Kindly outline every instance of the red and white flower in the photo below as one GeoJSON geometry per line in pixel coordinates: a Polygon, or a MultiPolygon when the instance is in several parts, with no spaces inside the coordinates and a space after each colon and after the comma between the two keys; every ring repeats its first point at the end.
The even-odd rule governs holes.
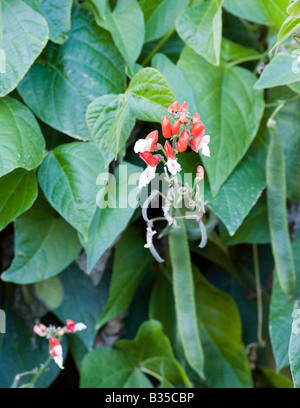
{"type": "Polygon", "coordinates": [[[182,168],[181,167],[176,158],[173,150],[169,142],[167,141],[166,140],[164,147],[166,153],[167,161],[167,167],[169,171],[172,175],[176,175],[176,173],[181,171],[182,168]]]}
{"type": "Polygon", "coordinates": [[[210,136],[208,135],[204,135],[205,131],[204,130],[198,135],[193,137],[192,141],[190,142],[190,146],[195,152],[199,152],[197,151],[202,150],[202,154],[205,156],[210,157],[210,150],[208,146],[208,145],[210,142],[210,136]]]}
{"type": "Polygon", "coordinates": [[[157,141],[158,141],[158,131],[156,130],[150,133],[149,133],[145,139],[140,139],[136,141],[134,148],[135,153],[141,153],[153,151],[155,150],[157,141]]]}
{"type": "Polygon", "coordinates": [[[69,333],[73,333],[81,331],[86,329],[87,327],[86,325],[80,322],[79,323],[75,323],[73,320],[69,319],[67,319],[66,322],[66,331],[69,333]]]}
{"type": "Polygon", "coordinates": [[[140,177],[139,184],[139,189],[141,189],[146,186],[155,178],[156,172],[156,168],[160,160],[161,156],[159,155],[153,155],[149,152],[143,152],[145,153],[140,153],[140,157],[147,165],[147,167],[141,175],[140,177]]]}
{"type": "Polygon", "coordinates": [[[45,325],[41,324],[37,325],[34,325],[33,329],[34,333],[41,337],[45,337],[47,334],[47,329],[45,325]]]}
{"type": "Polygon", "coordinates": [[[50,348],[49,352],[51,356],[54,360],[57,365],[58,365],[60,369],[64,369],[63,364],[63,350],[61,345],[55,337],[51,337],[49,341],[50,343],[50,348]]]}

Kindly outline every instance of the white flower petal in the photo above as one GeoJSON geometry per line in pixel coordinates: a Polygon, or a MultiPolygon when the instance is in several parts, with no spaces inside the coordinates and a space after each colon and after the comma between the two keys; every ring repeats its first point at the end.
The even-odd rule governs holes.
{"type": "Polygon", "coordinates": [[[199,148],[200,149],[202,149],[202,154],[205,156],[210,157],[210,150],[208,146],[208,145],[210,142],[210,137],[209,135],[205,135],[201,141],[199,148]]]}
{"type": "Polygon", "coordinates": [[[176,175],[176,173],[181,171],[181,167],[179,163],[178,163],[176,159],[169,158],[167,161],[167,167],[169,171],[172,175],[176,175]]]}
{"type": "Polygon", "coordinates": [[[210,150],[208,146],[206,145],[204,145],[202,149],[202,154],[205,156],[210,157],[210,150]]]}
{"type": "Polygon", "coordinates": [[[53,357],[53,358],[55,362],[59,367],[60,369],[64,369],[63,364],[63,356],[61,355],[60,355],[53,357]]]}
{"type": "Polygon", "coordinates": [[[75,324],[75,332],[81,331],[86,329],[88,327],[84,324],[82,323],[79,323],[75,324]]]}
{"type": "Polygon", "coordinates": [[[148,166],[147,167],[141,175],[140,177],[139,184],[139,189],[140,189],[146,186],[155,178],[156,171],[156,167],[148,166]]]}
{"type": "Polygon", "coordinates": [[[143,153],[147,151],[150,151],[152,142],[153,142],[152,139],[147,139],[149,140],[143,139],[139,139],[135,144],[134,149],[135,153],[143,153]]]}

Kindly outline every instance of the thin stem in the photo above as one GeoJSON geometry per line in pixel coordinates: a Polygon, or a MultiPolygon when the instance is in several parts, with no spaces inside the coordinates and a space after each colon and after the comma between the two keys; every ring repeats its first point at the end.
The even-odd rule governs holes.
{"type": "Polygon", "coordinates": [[[174,33],[176,29],[175,30],[175,25],[160,41],[147,57],[144,60],[141,65],[144,67],[150,62],[152,58],[162,47],[169,39],[174,33]]]}
{"type": "Polygon", "coordinates": [[[53,359],[51,356],[50,356],[42,366],[38,372],[36,373],[31,382],[31,383],[33,387],[36,382],[46,369],[47,367],[53,359]]]}
{"type": "Polygon", "coordinates": [[[242,58],[238,60],[230,62],[231,63],[226,64],[227,67],[231,67],[250,61],[260,60],[260,61],[264,59],[268,54],[268,52],[265,52],[265,53],[242,58]]]}
{"type": "Polygon", "coordinates": [[[296,95],[292,98],[286,101],[280,101],[279,104],[273,112],[269,120],[274,120],[276,116],[280,111],[281,110],[287,105],[296,101],[299,99],[300,99],[300,94],[299,94],[297,95],[296,95]]]}
{"type": "Polygon", "coordinates": [[[262,294],[261,281],[260,279],[259,262],[257,245],[253,244],[252,249],[253,247],[253,259],[254,265],[255,281],[256,285],[257,303],[257,318],[258,316],[257,330],[258,346],[264,347],[265,345],[265,341],[264,341],[262,336],[263,326],[263,311],[262,294]]]}

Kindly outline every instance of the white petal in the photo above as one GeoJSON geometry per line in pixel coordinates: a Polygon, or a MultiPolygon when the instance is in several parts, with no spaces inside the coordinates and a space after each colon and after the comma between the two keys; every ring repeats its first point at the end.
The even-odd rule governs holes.
{"type": "Polygon", "coordinates": [[[203,143],[207,145],[210,143],[210,136],[209,135],[205,135],[202,140],[201,143],[203,143]]]}
{"type": "Polygon", "coordinates": [[[176,159],[169,158],[167,161],[167,167],[169,171],[172,175],[176,175],[176,173],[181,171],[181,167],[179,163],[178,163],[176,159]]]}
{"type": "Polygon", "coordinates": [[[146,186],[147,185],[155,178],[156,167],[148,166],[147,167],[141,175],[140,177],[139,184],[139,189],[146,186]]]}
{"type": "Polygon", "coordinates": [[[64,369],[63,364],[63,356],[61,355],[60,355],[53,357],[53,358],[55,362],[59,367],[60,369],[64,369]]]}
{"type": "Polygon", "coordinates": [[[62,356],[63,354],[63,350],[61,345],[55,345],[57,346],[53,347],[53,350],[57,356],[62,356]]]}
{"type": "Polygon", "coordinates": [[[202,149],[202,154],[205,156],[210,157],[210,150],[208,146],[208,145],[210,142],[210,137],[209,135],[205,135],[202,140],[200,144],[199,149],[202,149]]]}
{"type": "Polygon", "coordinates": [[[75,332],[84,330],[88,327],[84,324],[82,323],[77,323],[76,325],[75,323],[75,332]]]}
{"type": "Polygon", "coordinates": [[[205,156],[210,157],[210,150],[208,146],[206,145],[204,145],[202,149],[202,154],[205,156]]]}
{"type": "Polygon", "coordinates": [[[152,139],[144,140],[146,139],[139,139],[135,144],[134,149],[135,153],[143,153],[147,151],[150,151],[152,142],[153,142],[152,139]]]}

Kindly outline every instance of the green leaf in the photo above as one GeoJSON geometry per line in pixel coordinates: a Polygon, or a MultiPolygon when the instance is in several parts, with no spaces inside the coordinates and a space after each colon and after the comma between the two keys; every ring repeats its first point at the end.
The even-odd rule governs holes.
{"type": "Polygon", "coordinates": [[[85,119],[85,114],[87,107],[95,98],[106,94],[123,92],[125,85],[125,69],[123,60],[113,42],[109,33],[99,28],[91,17],[82,10],[74,9],[72,16],[72,27],[69,33],[69,40],[61,46],[49,43],[45,51],[32,67],[29,72],[20,84],[18,90],[25,102],[41,120],[58,130],[70,136],[80,139],[88,140],[90,136],[85,119]]]}
{"type": "Polygon", "coordinates": [[[128,227],[122,236],[122,237],[116,246],[114,260],[112,279],[111,281],[108,302],[98,321],[97,326],[99,328],[118,315],[128,307],[132,300],[135,291],[138,285],[141,280],[146,269],[153,260],[149,252],[144,247],[145,242],[144,238],[140,236],[140,230],[135,227],[128,227]]]}
{"type": "Polygon", "coordinates": [[[300,388],[300,363],[299,350],[300,334],[299,336],[300,331],[299,327],[300,321],[299,317],[300,315],[300,309],[294,309],[292,316],[293,316],[293,320],[288,352],[289,356],[290,367],[292,375],[294,386],[296,388],[300,388]]]}
{"type": "Polygon", "coordinates": [[[176,30],[185,43],[198,54],[203,56],[206,60],[215,65],[219,65],[220,61],[220,55],[222,31],[222,0],[209,0],[199,5],[189,8],[176,19],[176,30]]]}
{"type": "Polygon", "coordinates": [[[167,108],[174,102],[175,98],[166,80],[159,71],[153,68],[144,68],[137,73],[132,79],[126,92],[129,98],[131,108],[137,118],[141,120],[161,123],[162,119],[165,114],[167,108]]]}
{"type": "Polygon", "coordinates": [[[145,373],[159,380],[162,380],[161,371],[161,364],[164,363],[164,372],[165,378],[172,383],[181,383],[183,378],[187,381],[186,375],[174,356],[168,338],[163,334],[161,325],[158,321],[151,320],[144,323],[140,328],[134,341],[120,340],[116,343],[117,350],[102,348],[98,348],[87,355],[83,361],[82,366],[80,388],[127,388],[132,386],[133,376],[135,379],[134,384],[137,376],[142,377],[142,382],[145,387],[146,377],[141,373],[145,373]],[[96,369],[101,366],[101,370],[96,369]]]}
{"type": "Polygon", "coordinates": [[[61,216],[86,237],[97,207],[96,199],[98,191],[96,183],[97,177],[101,174],[106,173],[107,169],[104,165],[104,160],[96,146],[90,143],[75,142],[61,145],[50,152],[39,169],[38,176],[39,183],[47,199],[61,216]]]}
{"type": "Polygon", "coordinates": [[[233,236],[230,236],[225,228],[219,225],[220,232],[222,239],[226,246],[229,246],[243,243],[254,244],[265,244],[270,243],[270,239],[268,219],[268,214],[266,202],[266,196],[264,193],[258,201],[253,207],[241,225],[234,234],[233,236]]]}
{"type": "Polygon", "coordinates": [[[259,366],[256,370],[256,377],[258,385],[258,388],[293,388],[293,383],[290,379],[285,376],[280,374],[269,368],[259,366]]]}
{"type": "Polygon", "coordinates": [[[44,199],[38,199],[30,210],[18,218],[15,223],[15,256],[11,265],[1,276],[2,280],[20,284],[27,284],[42,281],[56,275],[66,268],[76,257],[80,250],[80,245],[77,238],[76,232],[62,219],[57,217],[54,210],[48,205],[44,199]]]}
{"type": "MultiPolygon", "coordinates": [[[[38,368],[45,362],[49,355],[49,342],[44,338],[32,339],[32,327],[28,327],[24,319],[18,313],[16,309],[16,293],[12,285],[6,285],[4,294],[1,298],[1,305],[6,313],[6,334],[0,334],[0,380],[1,388],[10,388],[16,375],[28,371],[38,368]]],[[[38,388],[48,388],[61,371],[54,362],[51,362],[47,370],[40,376],[35,385],[38,388]]],[[[33,376],[28,375],[21,378],[20,385],[30,382],[33,376]]],[[[67,345],[64,345],[64,356],[67,352],[67,345]]]]}
{"type": "Polygon", "coordinates": [[[178,64],[192,88],[201,119],[206,127],[206,133],[211,135],[211,158],[203,157],[204,166],[207,171],[213,196],[215,196],[221,186],[226,180],[246,153],[257,132],[264,111],[263,93],[253,89],[256,78],[251,72],[240,67],[213,67],[189,48],[185,48],[182,53],[178,64]]]}
{"type": "Polygon", "coordinates": [[[50,40],[58,44],[62,44],[66,41],[68,37],[67,33],[70,29],[71,21],[71,16],[72,0],[63,0],[65,1],[57,0],[23,0],[36,11],[44,17],[47,22],[49,30],[49,36],[50,40]]]}
{"type": "Polygon", "coordinates": [[[298,0],[292,0],[290,5],[288,7],[286,11],[293,16],[297,18],[300,18],[300,1],[298,0]]]}
{"type": "Polygon", "coordinates": [[[88,0],[89,3],[91,3],[93,9],[96,15],[96,21],[99,21],[97,20],[102,18],[101,17],[105,18],[106,11],[107,7],[107,0],[88,0]]]}
{"type": "Polygon", "coordinates": [[[80,322],[84,323],[87,327],[85,330],[75,333],[75,336],[83,342],[89,352],[93,349],[93,345],[97,332],[96,327],[96,322],[99,316],[104,309],[108,298],[108,280],[105,274],[100,283],[97,287],[94,286],[90,277],[89,277],[73,263],[59,275],[59,279],[63,288],[64,295],[61,303],[58,307],[54,308],[53,312],[60,320],[64,325],[67,319],[71,319],[77,323],[80,322]]]}
{"type": "Polygon", "coordinates": [[[45,305],[48,309],[52,310],[58,307],[61,303],[63,299],[64,294],[63,292],[63,288],[59,279],[60,278],[56,277],[56,276],[40,282],[34,283],[34,290],[36,295],[45,305]]]}
{"type": "Polygon", "coordinates": [[[0,136],[0,177],[19,167],[28,170],[35,169],[41,162],[44,156],[45,142],[37,122],[33,115],[27,107],[20,102],[9,97],[0,99],[0,121],[1,125],[0,136]]]}
{"type": "Polygon", "coordinates": [[[242,224],[244,220],[261,195],[266,183],[263,170],[258,166],[256,161],[247,155],[240,163],[236,169],[221,188],[216,197],[212,198],[209,190],[205,194],[205,199],[209,208],[219,217],[226,226],[229,232],[230,236],[233,236],[237,230],[242,224]]]}
{"type": "Polygon", "coordinates": [[[115,158],[116,158],[119,152],[124,150],[127,141],[135,124],[135,116],[130,109],[128,98],[126,94],[119,95],[108,95],[102,96],[94,100],[89,106],[87,112],[87,122],[92,138],[97,145],[107,165],[115,158]]]}
{"type": "Polygon", "coordinates": [[[248,388],[253,386],[250,369],[245,350],[245,346],[242,342],[242,335],[241,324],[238,310],[234,302],[230,296],[218,290],[208,283],[199,271],[195,270],[194,274],[196,307],[198,323],[204,350],[206,360],[205,371],[208,383],[213,387],[222,388],[234,387],[235,388],[248,388]]]}
{"type": "Polygon", "coordinates": [[[140,175],[141,168],[129,163],[123,162],[117,169],[113,177],[110,181],[105,189],[105,197],[107,194],[108,198],[103,208],[98,207],[91,224],[87,241],[80,234],[80,239],[87,255],[87,270],[89,273],[105,251],[113,245],[119,236],[126,228],[134,212],[139,200],[139,191],[136,185],[140,175]]]}
{"type": "Polygon", "coordinates": [[[200,377],[204,378],[204,356],[198,328],[196,313],[196,303],[190,255],[189,251],[187,237],[184,222],[181,220],[178,221],[178,228],[172,228],[169,235],[169,241],[170,255],[172,267],[173,285],[175,303],[176,317],[179,335],[187,361],[200,377]]]}
{"type": "Polygon", "coordinates": [[[0,69],[0,97],[3,97],[13,90],[24,76],[34,61],[44,48],[48,40],[48,29],[47,24],[44,18],[21,0],[0,0],[0,32],[1,60],[3,57],[2,53],[4,52],[4,63],[2,62],[4,66],[4,70],[0,69]]]}
{"type": "Polygon", "coordinates": [[[261,54],[256,50],[236,43],[228,39],[223,37],[222,39],[221,48],[221,56],[227,61],[231,61],[244,60],[259,59],[261,58],[261,54]]]}
{"type": "Polygon", "coordinates": [[[261,76],[255,85],[255,89],[261,89],[277,87],[278,86],[291,84],[300,81],[300,70],[299,63],[297,59],[298,55],[292,55],[285,53],[278,53],[271,61],[266,67],[263,71],[261,76]]]}
{"type": "Polygon", "coordinates": [[[189,108],[191,112],[197,111],[195,99],[193,93],[192,88],[184,76],[181,70],[167,57],[163,53],[158,53],[153,57],[152,62],[152,66],[162,73],[162,74],[166,79],[171,89],[175,96],[175,99],[182,102],[187,101],[189,108]]]}
{"type": "Polygon", "coordinates": [[[296,31],[297,31],[300,26],[300,19],[289,15],[282,25],[278,34],[277,42],[273,48],[277,47],[283,42],[296,31]]]}
{"type": "Polygon", "coordinates": [[[286,9],[290,3],[289,0],[244,0],[241,2],[238,0],[224,0],[224,8],[228,11],[234,15],[253,22],[261,24],[270,25],[275,25],[278,27],[280,27],[287,16],[286,9]]]}
{"type": "Polygon", "coordinates": [[[185,10],[189,3],[189,0],[141,0],[140,5],[143,11],[145,20],[145,43],[161,38],[165,35],[173,28],[176,18],[185,10]]]}
{"type": "MultiPolygon", "coordinates": [[[[298,279],[295,294],[292,298],[287,298],[280,286],[277,273],[275,269],[272,287],[272,292],[270,308],[269,325],[269,330],[272,347],[272,349],[276,363],[276,369],[278,372],[289,365],[289,358],[288,353],[290,338],[290,333],[293,320],[292,314],[295,307],[300,301],[300,283],[298,279]]],[[[296,269],[296,275],[300,277],[300,241],[299,239],[293,242],[292,246],[296,269]]]]}
{"type": "Polygon", "coordinates": [[[285,166],[283,149],[281,139],[277,127],[270,127],[271,142],[268,154],[266,174],[267,178],[267,198],[268,206],[269,224],[272,248],[277,272],[280,285],[283,291],[287,295],[293,295],[296,284],[296,276],[291,245],[289,235],[287,219],[286,196],[285,166]]]}
{"type": "Polygon", "coordinates": [[[141,51],[144,40],[144,20],[143,13],[137,0],[118,0],[116,6],[112,12],[107,8],[106,13],[103,19],[98,18],[97,23],[110,32],[116,45],[131,69],[133,69],[135,63],[141,51]]]}
{"type": "Polygon", "coordinates": [[[29,209],[34,202],[38,194],[36,178],[34,172],[28,172],[21,169],[17,169],[12,172],[0,178],[0,231],[2,230],[17,217],[29,209]]]}

